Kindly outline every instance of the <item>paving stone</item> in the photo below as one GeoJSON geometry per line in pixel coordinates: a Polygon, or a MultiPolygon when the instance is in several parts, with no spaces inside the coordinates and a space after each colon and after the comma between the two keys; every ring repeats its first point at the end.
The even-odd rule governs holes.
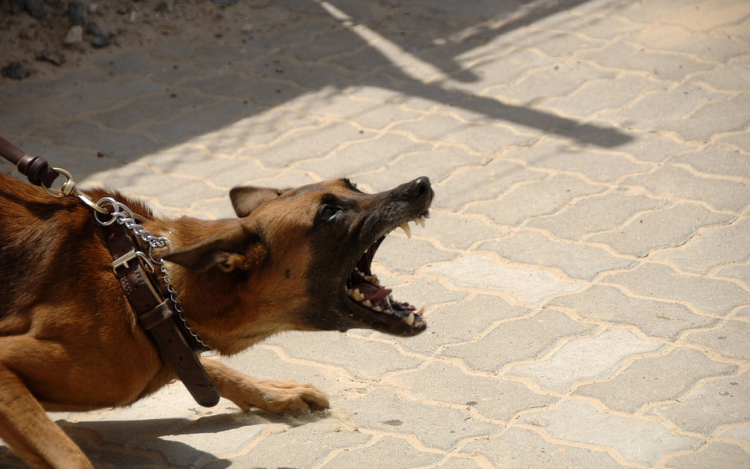
{"type": "Polygon", "coordinates": [[[626,268],[633,264],[632,260],[618,258],[611,255],[603,249],[596,247],[584,245],[551,241],[546,237],[534,232],[520,231],[506,237],[485,242],[478,246],[477,250],[489,250],[518,263],[554,267],[574,278],[592,280],[603,271],[626,268]]]}
{"type": "Polygon", "coordinates": [[[674,122],[684,119],[698,109],[714,100],[719,100],[727,98],[725,94],[709,90],[697,84],[681,84],[675,88],[665,85],[658,91],[651,92],[626,108],[607,111],[603,111],[597,116],[603,119],[613,121],[631,128],[649,131],[671,129],[663,123],[674,122]]]}
{"type": "Polygon", "coordinates": [[[670,163],[683,163],[688,164],[697,170],[705,173],[737,177],[750,177],[750,157],[741,153],[737,150],[723,145],[712,144],[699,151],[676,156],[670,159],[670,163]]]}
{"type": "Polygon", "coordinates": [[[485,93],[517,104],[529,104],[543,101],[548,98],[566,96],[570,94],[580,87],[582,82],[593,79],[613,78],[615,74],[609,70],[596,69],[583,62],[573,59],[555,63],[555,65],[530,71],[527,75],[511,83],[490,89],[485,93]]]}
{"type": "Polygon", "coordinates": [[[556,343],[564,338],[583,335],[594,330],[595,326],[576,322],[559,312],[544,310],[531,317],[504,322],[480,339],[464,345],[446,348],[441,354],[451,357],[460,358],[470,367],[475,370],[496,373],[509,364],[518,361],[536,359],[548,352],[556,343]]]}
{"type": "Polygon", "coordinates": [[[493,154],[499,152],[509,146],[516,146],[529,144],[536,140],[536,137],[519,134],[504,126],[496,126],[466,123],[447,115],[440,114],[425,117],[417,121],[410,121],[399,124],[393,127],[394,130],[408,132],[421,140],[434,141],[464,145],[477,152],[493,154]]]}
{"type": "Polygon", "coordinates": [[[674,155],[691,151],[695,151],[697,147],[691,144],[681,141],[669,136],[651,132],[630,132],[631,140],[623,143],[616,148],[617,151],[625,152],[629,155],[641,161],[648,162],[664,162],[674,155]]]}
{"type": "MultiPolygon", "coordinates": [[[[443,458],[442,454],[420,451],[404,439],[388,437],[384,437],[373,445],[352,449],[338,453],[335,457],[320,467],[327,469],[347,469],[355,467],[367,467],[377,461],[377,463],[394,469],[433,465],[443,458]]],[[[307,466],[310,460],[303,460],[299,467],[307,466]]]]}
{"type": "Polygon", "coordinates": [[[364,128],[373,129],[383,129],[398,121],[420,118],[421,114],[404,108],[398,105],[390,103],[375,102],[370,100],[356,99],[336,89],[325,89],[295,99],[289,104],[302,110],[307,114],[311,114],[339,119],[344,118],[355,122],[364,128]]]}
{"type": "Polygon", "coordinates": [[[746,287],[750,285],[750,265],[738,265],[727,267],[722,269],[718,272],[717,276],[730,278],[735,279],[739,281],[744,283],[746,287]]]}
{"type": "MultiPolygon", "coordinates": [[[[345,177],[356,173],[365,172],[377,169],[396,159],[402,154],[427,150],[429,146],[422,143],[417,143],[401,135],[388,134],[374,138],[357,142],[335,150],[332,155],[325,158],[300,163],[297,168],[312,171],[324,178],[345,177]]],[[[404,180],[392,182],[390,188],[407,181],[406,177],[404,180]]]]}
{"type": "Polygon", "coordinates": [[[657,197],[683,198],[695,201],[704,201],[717,210],[739,212],[745,207],[750,196],[750,188],[746,184],[725,180],[695,175],[681,168],[665,165],[650,174],[630,176],[623,180],[623,184],[643,186],[657,197]]]}
{"type": "Polygon", "coordinates": [[[738,376],[732,376],[704,383],[677,402],[655,407],[649,412],[655,412],[665,417],[682,429],[708,436],[713,434],[718,427],[726,425],[742,423],[750,421],[750,373],[746,372],[738,376]]]}
{"type": "Polygon", "coordinates": [[[604,451],[595,451],[574,446],[566,446],[558,443],[554,444],[531,430],[519,428],[511,428],[504,432],[486,439],[473,441],[464,446],[462,450],[485,456],[494,466],[512,469],[544,468],[551,469],[566,469],[574,467],[582,467],[604,469],[621,469],[627,467],[620,464],[604,451]]]}
{"type": "Polygon", "coordinates": [[[404,356],[393,346],[379,342],[360,339],[354,336],[338,333],[323,333],[319,332],[314,335],[299,333],[293,333],[295,339],[290,341],[292,333],[267,339],[267,344],[283,346],[285,353],[294,358],[302,359],[339,366],[346,370],[352,377],[367,379],[379,379],[383,374],[394,371],[413,368],[419,365],[422,361],[413,357],[404,356]],[[290,337],[284,340],[287,335],[290,337]]]}
{"type": "Polygon", "coordinates": [[[30,140],[42,140],[48,142],[51,146],[74,147],[91,151],[95,153],[99,151],[108,156],[123,162],[131,161],[139,157],[159,149],[161,146],[152,139],[140,133],[118,132],[108,129],[104,129],[85,121],[75,121],[49,129],[32,131],[26,138],[30,140]]]}
{"type": "Polygon", "coordinates": [[[166,85],[174,86],[187,78],[199,76],[204,72],[194,68],[184,60],[175,59],[169,62],[155,60],[136,51],[124,51],[116,55],[95,60],[94,64],[109,76],[131,75],[145,78],[166,85]]]}
{"type": "Polygon", "coordinates": [[[566,393],[577,381],[606,379],[619,369],[626,360],[634,356],[659,350],[663,345],[657,342],[651,342],[643,340],[633,333],[622,329],[609,329],[600,335],[593,337],[580,337],[564,344],[550,356],[539,362],[512,366],[506,373],[506,375],[527,377],[543,388],[551,389],[560,393],[566,393]]]}
{"type": "Polygon", "coordinates": [[[681,81],[689,74],[711,68],[708,64],[699,61],[685,55],[667,52],[659,52],[635,46],[622,42],[616,42],[604,49],[580,54],[579,58],[594,61],[603,67],[618,70],[624,69],[636,72],[644,72],[655,79],[681,81]]]}
{"type": "MultiPolygon", "coordinates": [[[[734,57],[744,55],[746,49],[740,44],[723,34],[717,33],[712,34],[701,31],[699,34],[686,28],[684,24],[672,24],[659,22],[650,24],[642,28],[626,33],[624,39],[630,43],[636,43],[640,48],[679,52],[695,56],[705,61],[727,62],[734,57]]],[[[680,22],[684,23],[685,15],[680,16],[680,22]]]]}
{"type": "Polygon", "coordinates": [[[750,466],[750,454],[739,446],[731,445],[719,442],[709,442],[704,449],[703,447],[699,452],[676,456],[668,460],[665,467],[677,469],[711,469],[719,467],[729,469],[741,469],[750,466]]]}
{"type": "Polygon", "coordinates": [[[277,173],[261,168],[252,162],[223,158],[218,158],[191,144],[175,146],[164,152],[153,153],[141,159],[140,162],[150,165],[169,175],[182,175],[208,179],[218,186],[229,188],[241,184],[249,177],[270,177],[277,173]]]}
{"type": "Polygon", "coordinates": [[[708,141],[716,134],[745,130],[750,124],[750,117],[742,113],[750,104],[750,92],[736,96],[728,96],[721,100],[717,100],[699,109],[687,118],[659,124],[658,128],[666,130],[674,130],[687,140],[708,141]]]}
{"type": "Polygon", "coordinates": [[[723,427],[718,433],[721,437],[734,439],[746,442],[750,442],[750,423],[742,423],[733,425],[723,427]]]}
{"type": "Polygon", "coordinates": [[[122,103],[144,95],[158,95],[164,93],[164,89],[160,86],[140,80],[112,80],[100,84],[88,83],[87,86],[74,89],[71,93],[59,99],[53,100],[46,105],[46,110],[60,117],[69,117],[71,112],[71,101],[75,103],[75,108],[77,114],[114,107],[122,107],[122,103]]]}
{"type": "Polygon", "coordinates": [[[589,81],[583,86],[568,95],[547,100],[543,106],[559,110],[565,114],[577,117],[587,117],[599,111],[617,109],[622,107],[646,93],[662,88],[663,84],[635,74],[621,74],[611,78],[594,81],[589,81]]]}
{"type": "Polygon", "coordinates": [[[481,469],[480,463],[472,459],[463,458],[457,457],[449,458],[445,463],[435,466],[441,469],[481,469]]]}
{"type": "Polygon", "coordinates": [[[409,394],[417,398],[451,403],[474,408],[483,416],[491,419],[508,421],[520,411],[547,406],[556,401],[556,398],[535,393],[519,383],[492,378],[468,375],[453,365],[439,362],[434,362],[426,367],[409,373],[399,374],[386,378],[386,381],[408,390],[409,394]]]}
{"type": "Polygon", "coordinates": [[[179,467],[195,467],[198,463],[214,459],[212,455],[219,455],[225,453],[237,453],[251,444],[261,436],[262,432],[269,427],[265,425],[249,425],[240,417],[233,417],[229,415],[220,415],[215,417],[203,417],[177,433],[164,435],[158,438],[145,440],[137,445],[135,449],[156,451],[172,465],[179,467]]]}
{"type": "Polygon", "coordinates": [[[546,175],[540,172],[530,172],[520,165],[500,160],[495,160],[485,166],[474,166],[455,172],[452,178],[440,184],[440,195],[436,196],[434,203],[438,208],[446,208],[457,210],[469,203],[481,200],[491,200],[504,193],[516,182],[541,179],[546,175]]]}
{"type": "Polygon", "coordinates": [[[624,286],[637,295],[670,301],[683,301],[706,313],[719,316],[725,316],[738,306],[743,305],[750,301],[750,293],[729,282],[694,276],[679,275],[667,266],[652,264],[645,264],[634,270],[618,274],[606,275],[603,281],[624,286]]]}
{"type": "MultiPolygon", "coordinates": [[[[449,212],[437,212],[432,209],[430,218],[427,224],[427,228],[430,238],[436,240],[442,245],[448,248],[455,249],[466,249],[478,242],[503,236],[507,234],[507,230],[493,227],[475,217],[460,215],[456,215],[449,212]]],[[[440,190],[438,186],[437,191],[438,195],[440,190]]]]}
{"type": "Polygon", "coordinates": [[[687,337],[687,341],[696,344],[709,348],[727,358],[731,358],[743,360],[750,360],[750,343],[748,343],[747,338],[750,333],[750,322],[730,320],[721,325],[718,329],[694,333],[687,337]]]}
{"type": "Polygon", "coordinates": [[[592,405],[583,401],[565,400],[553,409],[524,415],[518,422],[541,425],[548,434],[557,439],[603,446],[613,449],[627,461],[648,466],[654,465],[665,455],[678,451],[695,450],[704,444],[704,440],[692,437],[675,435],[663,424],[650,420],[603,413],[592,405]]]}
{"type": "Polygon", "coordinates": [[[514,300],[533,305],[540,305],[544,303],[552,296],[577,290],[583,287],[581,283],[570,281],[564,281],[548,272],[526,267],[506,266],[494,260],[490,257],[479,254],[470,254],[454,261],[433,265],[426,270],[423,274],[441,277],[453,286],[477,289],[488,291],[502,292],[514,300]]]}
{"type": "Polygon", "coordinates": [[[125,193],[139,197],[159,199],[160,204],[174,208],[188,208],[192,202],[203,198],[218,197],[227,197],[226,190],[219,190],[208,185],[203,181],[194,179],[169,177],[155,173],[147,167],[133,165],[116,170],[98,174],[94,181],[108,187],[114,188],[125,193]]]}
{"type": "MultiPolygon", "coordinates": [[[[377,255],[375,261],[391,271],[394,272],[414,274],[418,270],[435,262],[449,261],[457,257],[460,254],[454,252],[446,251],[436,248],[433,244],[427,241],[413,238],[408,240],[405,235],[398,234],[388,236],[378,249],[377,255]]],[[[420,237],[421,227],[418,232],[416,229],[413,234],[420,237]]]]}
{"type": "Polygon", "coordinates": [[[637,359],[623,371],[610,380],[581,386],[575,390],[574,394],[597,398],[609,408],[622,412],[635,413],[645,405],[661,401],[675,400],[695,385],[701,379],[734,373],[738,366],[724,364],[710,359],[700,351],[684,348],[677,348],[664,355],[637,359]],[[692,370],[689,374],[684,371],[688,369],[692,370]]]}
{"type": "Polygon", "coordinates": [[[702,232],[679,250],[669,250],[655,254],[653,259],[667,261],[684,271],[705,274],[716,266],[744,261],[750,257],[750,219],[743,219],[726,226],[713,227],[702,232]]]}
{"type": "Polygon", "coordinates": [[[747,69],[750,65],[750,60],[747,56],[743,56],[731,61],[723,67],[699,73],[692,77],[691,80],[705,83],[716,89],[727,91],[735,91],[750,92],[750,84],[746,78],[747,69]]]}
{"type": "Polygon", "coordinates": [[[528,184],[520,184],[494,201],[473,205],[468,208],[468,212],[484,214],[496,223],[504,225],[519,225],[528,218],[552,214],[564,207],[576,197],[597,193],[606,189],[583,182],[580,178],[564,175],[553,175],[541,181],[532,181],[528,184]]]}
{"type": "Polygon", "coordinates": [[[358,129],[347,123],[331,123],[321,127],[311,128],[289,134],[282,139],[270,145],[259,148],[250,149],[240,152],[238,156],[255,158],[268,167],[279,168],[287,166],[291,163],[306,159],[321,158],[329,153],[344,142],[349,142],[371,137],[359,133],[358,129]]]}
{"type": "MultiPolygon", "coordinates": [[[[265,437],[249,452],[233,460],[233,465],[240,467],[272,467],[305,468],[314,467],[322,463],[333,451],[340,450],[365,444],[371,437],[348,428],[334,418],[317,421],[311,421],[300,426],[284,428],[265,437]]],[[[424,454],[414,451],[408,456],[415,457],[424,454]]],[[[391,442],[391,448],[395,451],[397,443],[391,442]]],[[[386,449],[378,448],[384,456],[386,449]]],[[[336,467],[328,463],[322,467],[336,467]]]]}
{"type": "Polygon", "coordinates": [[[483,436],[492,432],[495,426],[476,420],[468,411],[430,405],[408,399],[392,389],[376,388],[363,397],[351,400],[343,404],[340,409],[362,430],[370,430],[416,436],[420,443],[428,447],[448,451],[456,447],[459,442],[471,437],[483,436]],[[428,432],[422,431],[426,428],[430,428],[428,432]]]}
{"type": "MultiPolygon", "coordinates": [[[[700,228],[729,221],[732,216],[709,211],[700,205],[692,203],[679,203],[670,207],[658,209],[638,216],[625,226],[615,231],[597,234],[587,238],[587,242],[604,243],[621,253],[641,257],[647,257],[655,249],[681,246],[687,241],[691,239],[700,228]]],[[[664,259],[657,253],[653,258],[658,259],[664,259]]]]}
{"type": "Polygon", "coordinates": [[[579,240],[588,234],[609,230],[614,226],[620,226],[637,213],[666,206],[667,202],[635,193],[626,189],[619,189],[600,195],[593,195],[577,201],[552,216],[533,219],[528,222],[529,226],[546,229],[558,237],[566,239],[579,240]]]}
{"type": "Polygon", "coordinates": [[[239,154],[248,149],[254,149],[284,138],[283,136],[288,132],[305,128],[313,128],[319,126],[324,121],[316,116],[311,116],[289,108],[275,108],[264,112],[256,113],[258,110],[245,105],[246,116],[239,120],[224,127],[218,132],[207,132],[190,139],[191,142],[205,146],[209,151],[229,155],[239,154]]]}
{"type": "Polygon", "coordinates": [[[189,89],[173,93],[168,90],[160,90],[160,92],[129,100],[129,106],[94,114],[91,118],[111,129],[132,129],[140,127],[148,127],[156,122],[162,121],[173,117],[182,112],[190,112],[210,102],[209,98],[198,94],[189,89]]]}
{"type": "Polygon", "coordinates": [[[583,292],[572,295],[556,297],[549,302],[549,307],[559,307],[570,308],[574,313],[583,317],[615,324],[634,325],[646,334],[653,337],[661,337],[674,340],[685,330],[709,327],[716,323],[718,319],[694,314],[687,308],[679,304],[663,301],[657,301],[631,297],[612,287],[599,285],[595,285],[583,292]]]}
{"type": "MultiPolygon", "coordinates": [[[[470,341],[498,321],[510,318],[523,316],[532,313],[529,309],[510,305],[498,297],[487,295],[476,295],[470,299],[446,305],[439,306],[433,309],[428,306],[427,311],[428,330],[420,335],[407,341],[402,341],[401,346],[406,350],[417,353],[431,354],[444,345],[470,341]]],[[[412,298],[409,294],[403,298],[412,298]]]]}

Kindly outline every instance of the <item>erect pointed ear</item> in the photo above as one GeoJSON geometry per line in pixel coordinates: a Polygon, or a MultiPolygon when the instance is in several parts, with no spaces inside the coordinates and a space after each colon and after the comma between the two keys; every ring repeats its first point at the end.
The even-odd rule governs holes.
{"type": "Polygon", "coordinates": [[[248,215],[259,206],[266,201],[274,199],[290,189],[277,189],[247,186],[236,187],[230,190],[230,198],[236,214],[240,217],[244,217],[248,215]]]}
{"type": "Polygon", "coordinates": [[[241,225],[220,233],[213,237],[174,251],[164,256],[164,260],[178,264],[190,270],[201,273],[216,267],[228,273],[237,269],[248,271],[262,264],[268,254],[267,244],[260,234],[247,227],[241,225]]]}

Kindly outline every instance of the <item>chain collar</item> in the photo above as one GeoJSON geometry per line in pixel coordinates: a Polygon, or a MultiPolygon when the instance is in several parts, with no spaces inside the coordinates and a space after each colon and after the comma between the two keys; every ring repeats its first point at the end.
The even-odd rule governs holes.
{"type": "Polygon", "coordinates": [[[161,236],[154,236],[141,225],[137,223],[135,215],[130,208],[111,197],[106,197],[97,201],[95,205],[94,217],[101,226],[108,226],[116,222],[130,231],[136,238],[141,240],[148,245],[148,253],[139,252],[135,253],[145,259],[148,258],[153,273],[154,265],[158,265],[167,292],[179,319],[185,331],[189,333],[192,339],[204,349],[209,351],[209,348],[203,341],[191,328],[183,317],[183,310],[163,260],[160,256],[155,256],[154,249],[171,249],[171,244],[168,238],[161,236]],[[99,215],[106,213],[111,217],[107,220],[102,220],[99,215]]]}

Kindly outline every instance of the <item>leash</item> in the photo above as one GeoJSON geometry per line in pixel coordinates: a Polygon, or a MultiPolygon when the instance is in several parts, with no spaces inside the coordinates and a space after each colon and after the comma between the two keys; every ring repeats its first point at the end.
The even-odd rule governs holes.
{"type": "Polygon", "coordinates": [[[0,136],[0,155],[12,162],[31,184],[42,187],[49,195],[56,197],[75,196],[94,211],[94,218],[104,231],[106,243],[113,258],[112,268],[129,302],[136,314],[139,324],[151,338],[161,356],[172,368],[199,405],[210,408],[219,402],[220,393],[200,362],[196,352],[207,351],[208,347],[192,330],[182,316],[182,309],[162,259],[154,256],[152,250],[156,248],[172,248],[168,238],[154,236],[137,223],[135,214],[126,206],[110,197],[103,198],[95,203],[88,196],[77,189],[71,174],[61,168],[53,168],[41,157],[28,155],[0,136]],[[162,295],[155,277],[155,265],[159,265],[169,298],[162,295]],[[66,179],[59,191],[50,189],[51,185],[62,174],[66,179]],[[148,246],[146,254],[139,249],[138,238],[148,246]],[[103,220],[99,215],[111,217],[103,220]]]}

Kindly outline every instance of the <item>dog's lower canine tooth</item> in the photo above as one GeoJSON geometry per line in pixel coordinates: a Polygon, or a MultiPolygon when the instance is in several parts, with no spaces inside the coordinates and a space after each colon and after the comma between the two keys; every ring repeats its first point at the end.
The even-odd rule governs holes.
{"type": "Polygon", "coordinates": [[[408,224],[408,222],[405,222],[400,225],[400,226],[404,231],[409,239],[411,238],[411,233],[410,228],[408,224]]]}
{"type": "Polygon", "coordinates": [[[405,319],[405,321],[409,326],[413,325],[415,321],[415,317],[414,312],[410,312],[409,316],[405,319]]]}
{"type": "Polygon", "coordinates": [[[380,312],[382,312],[382,308],[379,307],[379,306],[376,306],[372,307],[373,311],[380,312]]]}
{"type": "Polygon", "coordinates": [[[364,300],[363,302],[362,300],[362,304],[367,307],[372,307],[372,303],[368,300],[364,300]]]}
{"type": "Polygon", "coordinates": [[[421,315],[424,311],[425,307],[425,305],[421,305],[417,310],[416,313],[421,315]]]}

